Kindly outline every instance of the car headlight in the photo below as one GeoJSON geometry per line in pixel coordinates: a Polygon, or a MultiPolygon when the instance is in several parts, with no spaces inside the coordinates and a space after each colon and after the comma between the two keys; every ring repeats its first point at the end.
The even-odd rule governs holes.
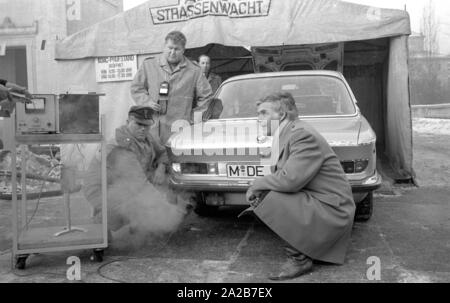
{"type": "Polygon", "coordinates": [[[345,173],[350,174],[356,173],[360,173],[366,170],[368,166],[369,162],[369,160],[365,159],[359,159],[361,160],[346,161],[342,161],[341,164],[345,173]]]}
{"type": "Polygon", "coordinates": [[[370,160],[364,159],[362,160],[356,160],[355,163],[355,173],[359,173],[364,171],[368,167],[369,161],[370,160]]]}
{"type": "Polygon", "coordinates": [[[207,172],[207,164],[205,163],[182,163],[181,166],[181,173],[184,174],[206,174],[207,172]]]}
{"type": "Polygon", "coordinates": [[[354,161],[343,161],[342,160],[341,165],[343,169],[346,174],[351,174],[355,172],[355,165],[354,161]]]}

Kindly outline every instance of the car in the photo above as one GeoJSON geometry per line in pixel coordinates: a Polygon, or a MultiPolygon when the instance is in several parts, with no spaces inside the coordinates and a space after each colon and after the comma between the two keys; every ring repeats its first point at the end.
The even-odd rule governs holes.
{"type": "Polygon", "coordinates": [[[321,133],[337,155],[351,185],[357,209],[355,219],[361,221],[370,220],[373,208],[373,193],[381,184],[381,177],[377,170],[376,135],[370,125],[357,106],[357,101],[348,83],[340,72],[320,70],[313,71],[294,71],[265,73],[236,76],[225,81],[216,92],[212,104],[219,105],[214,118],[208,121],[192,125],[180,123],[175,134],[166,142],[171,164],[169,175],[169,182],[172,188],[193,193],[196,201],[196,212],[201,215],[215,214],[220,206],[229,205],[246,205],[245,192],[255,178],[270,174],[270,161],[272,138],[262,135],[256,116],[256,100],[276,91],[288,92],[293,95],[300,114],[299,118],[309,123],[321,133]]]}

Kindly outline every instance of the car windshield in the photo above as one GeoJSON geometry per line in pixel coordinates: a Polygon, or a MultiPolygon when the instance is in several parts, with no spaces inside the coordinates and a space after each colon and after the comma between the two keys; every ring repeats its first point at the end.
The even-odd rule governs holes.
{"type": "Polygon", "coordinates": [[[221,119],[234,118],[247,118],[256,116],[256,101],[274,92],[287,92],[291,93],[295,100],[300,116],[345,115],[354,114],[356,110],[348,90],[343,81],[335,77],[329,76],[308,75],[306,76],[286,76],[261,78],[232,81],[223,85],[218,93],[216,98],[222,100],[223,110],[220,117],[221,119]]]}

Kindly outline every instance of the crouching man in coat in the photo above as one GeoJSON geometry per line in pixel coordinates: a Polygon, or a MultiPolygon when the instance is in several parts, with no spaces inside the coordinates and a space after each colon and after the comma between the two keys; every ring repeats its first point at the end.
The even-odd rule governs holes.
{"type": "Polygon", "coordinates": [[[323,137],[309,124],[298,119],[298,111],[291,93],[275,93],[257,102],[258,120],[269,135],[273,135],[272,158],[271,156],[272,174],[255,180],[247,193],[247,199],[254,208],[254,214],[286,242],[285,250],[288,258],[280,273],[268,277],[273,280],[284,280],[298,277],[313,270],[313,260],[343,265],[350,239],[355,210],[351,187],[336,155],[323,137]],[[269,123],[280,125],[267,131],[269,123]]]}

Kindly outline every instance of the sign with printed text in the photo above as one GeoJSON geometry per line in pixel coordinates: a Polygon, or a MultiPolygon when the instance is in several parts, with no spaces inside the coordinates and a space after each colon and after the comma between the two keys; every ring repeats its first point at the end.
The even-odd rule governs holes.
{"type": "Polygon", "coordinates": [[[191,19],[209,16],[225,16],[231,18],[260,17],[267,16],[270,11],[271,0],[180,0],[177,5],[150,8],[150,12],[154,25],[169,23],[186,21],[191,19]]]}
{"type": "Polygon", "coordinates": [[[137,72],[137,55],[126,55],[128,56],[123,56],[101,57],[96,59],[96,82],[105,82],[128,81],[132,80],[137,72]]]}

